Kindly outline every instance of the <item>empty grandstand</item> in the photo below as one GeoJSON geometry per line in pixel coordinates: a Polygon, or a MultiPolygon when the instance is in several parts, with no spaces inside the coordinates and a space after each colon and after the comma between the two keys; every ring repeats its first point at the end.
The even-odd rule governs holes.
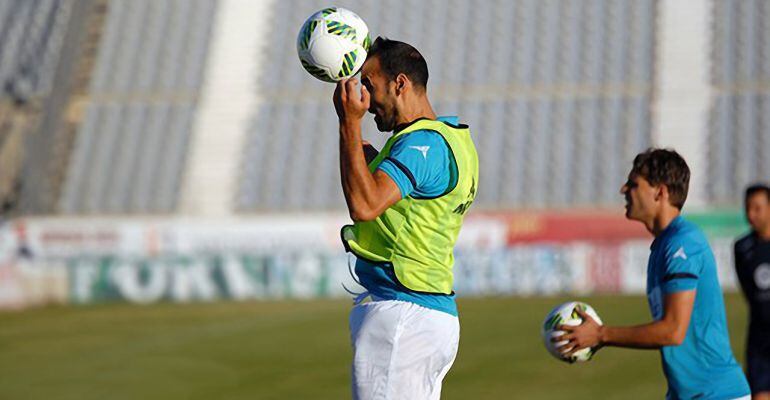
{"type": "MultiPolygon", "coordinates": [[[[476,204],[486,208],[558,208],[607,206],[618,204],[615,185],[624,178],[627,160],[639,150],[650,145],[650,105],[653,89],[654,1],[617,2],[489,1],[481,7],[467,1],[413,1],[401,1],[398,8],[381,1],[338,2],[340,6],[354,9],[368,22],[372,33],[411,42],[425,54],[430,70],[429,90],[439,114],[457,115],[472,125],[482,161],[480,179],[484,185],[476,204]],[[458,25],[457,29],[446,29],[447,25],[458,25]]],[[[264,58],[272,65],[289,66],[270,70],[259,78],[258,90],[264,99],[254,116],[244,154],[237,208],[242,211],[338,209],[343,205],[336,163],[336,121],[329,99],[329,86],[307,78],[305,71],[297,66],[294,43],[297,25],[324,2],[277,2],[264,58]],[[283,163],[296,167],[283,171],[283,163]],[[281,174],[271,168],[278,164],[281,174]]],[[[368,136],[376,143],[384,143],[384,137],[369,126],[368,136]]]]}
{"type": "MultiPolygon", "coordinates": [[[[204,82],[217,61],[207,58],[219,41],[214,25],[220,9],[255,10],[255,6],[209,0],[181,1],[32,0],[0,3],[0,79],[2,83],[2,166],[0,189],[8,210],[24,214],[79,214],[98,215],[178,213],[185,197],[206,196],[201,190],[183,191],[196,137],[218,135],[197,125],[205,84],[216,86],[216,76],[204,82]]],[[[339,2],[361,14],[374,34],[411,41],[426,54],[431,71],[429,88],[440,114],[457,114],[473,126],[482,158],[482,189],[477,204],[486,209],[557,209],[613,207],[619,203],[616,190],[632,154],[654,143],[656,76],[656,1],[490,1],[479,7],[467,1],[405,1],[397,7],[379,1],[339,2]],[[445,29],[447,23],[461,25],[462,29],[445,29]]],[[[297,62],[293,40],[304,15],[326,4],[319,1],[271,1],[260,4],[270,10],[256,45],[246,36],[242,46],[256,62],[243,95],[255,97],[240,127],[237,154],[225,153],[239,168],[228,173],[236,182],[224,196],[231,212],[252,214],[295,211],[339,211],[343,206],[336,162],[335,122],[329,99],[330,86],[308,78],[297,62]]],[[[712,42],[710,80],[714,95],[707,132],[702,135],[707,151],[706,204],[728,205],[737,201],[742,185],[761,178],[767,162],[766,91],[768,72],[766,6],[762,1],[716,1],[710,8],[712,42]]],[[[367,127],[366,136],[376,144],[383,144],[385,136],[367,127]]]]}
{"type": "Polygon", "coordinates": [[[716,205],[730,205],[740,201],[740,195],[747,182],[767,180],[770,169],[770,82],[770,3],[763,1],[715,1],[713,7],[713,30],[711,80],[714,92],[709,120],[708,143],[709,164],[707,189],[710,203],[716,205]]]}

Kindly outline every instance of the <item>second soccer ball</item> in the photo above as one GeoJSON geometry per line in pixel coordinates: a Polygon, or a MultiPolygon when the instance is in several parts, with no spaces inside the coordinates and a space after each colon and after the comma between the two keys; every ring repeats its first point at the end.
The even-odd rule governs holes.
{"type": "Polygon", "coordinates": [[[589,305],[585,303],[572,301],[562,304],[554,308],[546,317],[543,323],[541,333],[545,346],[551,355],[560,360],[571,363],[590,361],[595,351],[591,348],[581,349],[568,358],[557,349],[566,343],[565,341],[553,342],[552,339],[562,335],[566,332],[556,329],[560,325],[568,325],[575,326],[580,325],[583,321],[577,311],[579,310],[583,311],[593,318],[597,323],[602,324],[601,320],[593,308],[589,305]]]}

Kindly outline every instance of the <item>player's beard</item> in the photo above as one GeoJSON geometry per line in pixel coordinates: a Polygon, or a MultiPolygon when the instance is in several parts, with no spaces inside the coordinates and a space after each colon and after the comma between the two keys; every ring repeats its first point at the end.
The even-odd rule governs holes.
{"type": "Polygon", "coordinates": [[[394,130],[396,126],[396,121],[397,121],[395,112],[390,112],[384,109],[382,113],[375,113],[375,117],[374,119],[378,129],[381,132],[390,132],[394,130]]]}

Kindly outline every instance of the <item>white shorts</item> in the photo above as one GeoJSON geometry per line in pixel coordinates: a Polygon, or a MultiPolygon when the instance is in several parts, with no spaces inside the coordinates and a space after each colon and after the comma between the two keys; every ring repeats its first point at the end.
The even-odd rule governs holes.
{"type": "Polygon", "coordinates": [[[359,304],[352,309],[350,316],[350,327],[353,350],[352,381],[353,400],[391,399],[398,400],[432,400],[440,398],[442,381],[454,362],[459,344],[459,318],[446,313],[426,308],[413,303],[393,300],[383,300],[359,304]]]}

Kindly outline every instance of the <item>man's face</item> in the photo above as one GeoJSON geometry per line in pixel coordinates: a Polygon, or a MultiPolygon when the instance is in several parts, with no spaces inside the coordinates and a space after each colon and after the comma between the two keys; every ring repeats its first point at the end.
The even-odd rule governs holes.
{"type": "Polygon", "coordinates": [[[384,132],[389,132],[395,129],[397,121],[395,82],[389,81],[386,75],[381,72],[381,65],[378,57],[372,57],[365,62],[361,70],[361,82],[367,89],[371,96],[369,112],[375,115],[375,122],[379,131],[384,132]]]}
{"type": "Polygon", "coordinates": [[[746,216],[749,223],[753,230],[757,231],[762,230],[767,226],[770,215],[770,200],[765,192],[758,192],[751,195],[746,199],[745,206],[746,216]]]}
{"type": "Polygon", "coordinates": [[[622,187],[620,191],[624,196],[626,201],[626,217],[629,219],[643,222],[652,220],[657,213],[658,207],[658,200],[656,200],[658,191],[658,187],[651,185],[644,177],[631,173],[628,178],[628,180],[622,187]]]}

